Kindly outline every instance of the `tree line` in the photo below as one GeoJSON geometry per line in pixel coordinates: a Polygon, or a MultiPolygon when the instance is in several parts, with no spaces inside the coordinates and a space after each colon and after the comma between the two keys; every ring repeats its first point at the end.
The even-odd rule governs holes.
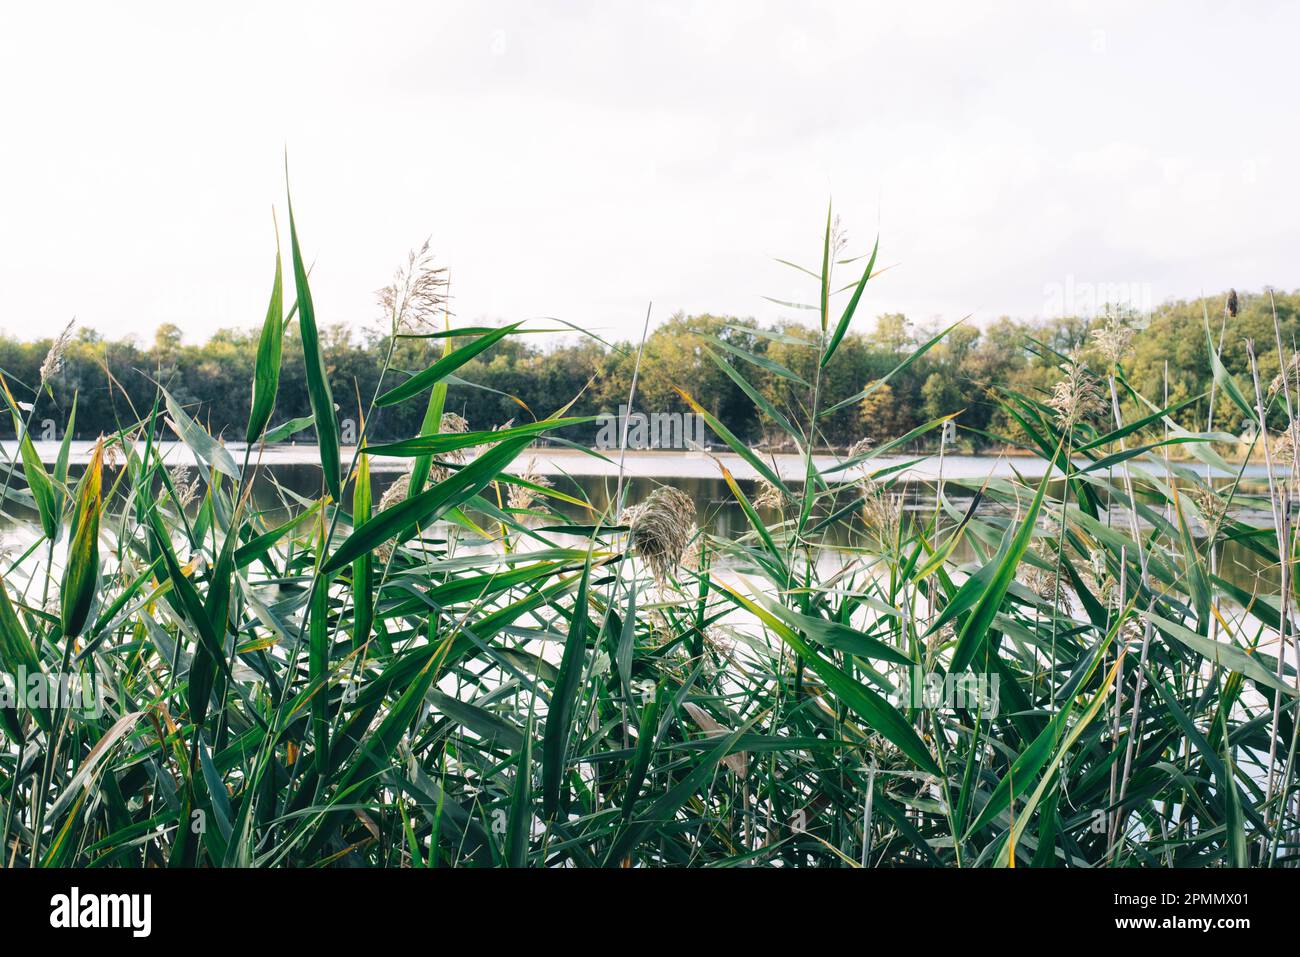
{"type": "MultiPolygon", "coordinates": [[[[1060,355],[1078,356],[1100,372],[1106,365],[1092,336],[1103,319],[1075,317],[960,324],[903,370],[889,374],[941,329],[936,323],[914,323],[901,314],[884,314],[868,329],[849,333],[819,378],[817,407],[828,410],[858,395],[868,384],[890,377],[863,400],[848,402],[823,420],[822,444],[844,448],[864,439],[880,444],[936,418],[955,413],[957,446],[976,451],[1019,440],[1019,428],[996,401],[1004,389],[1044,400],[1060,376],[1060,355]]],[[[157,382],[213,433],[238,440],[247,421],[258,334],[255,330],[222,330],[203,343],[184,343],[179,327],[167,324],[146,347],[132,338],[111,340],[81,327],[63,349],[49,391],[36,389],[53,340],[24,341],[0,336],[0,370],[17,399],[35,403],[34,421],[61,431],[76,395],[75,435],[81,439],[106,434],[149,416],[157,382]]],[[[772,421],[716,359],[726,361],[781,413],[792,416],[810,401],[818,354],[811,327],[790,320],[764,325],[749,318],[678,314],[655,328],[645,343],[638,376],[636,410],[689,413],[681,388],[745,441],[760,447],[779,433],[772,421]]],[[[1206,327],[1246,394],[1252,394],[1250,343],[1264,388],[1279,373],[1278,331],[1289,355],[1300,338],[1300,292],[1273,292],[1239,296],[1234,316],[1225,309],[1226,295],[1168,302],[1146,317],[1122,316],[1134,335],[1120,367],[1135,393],[1166,397],[1178,424],[1198,431],[1206,426],[1211,381],[1206,327]]],[[[628,396],[640,344],[627,341],[609,343],[576,334],[564,338],[521,335],[506,338],[458,370],[445,409],[459,413],[476,430],[541,419],[563,409],[571,416],[616,415],[628,396]]],[[[391,347],[389,388],[442,355],[443,340],[354,331],[341,324],[322,330],[322,348],[341,418],[356,420],[370,402],[391,347]]],[[[273,425],[310,414],[301,345],[295,324],[289,324],[273,425]]],[[[420,429],[418,403],[378,409],[368,431],[374,440],[408,437],[420,429]]],[[[1235,432],[1242,427],[1242,411],[1219,389],[1212,420],[1215,431],[1235,432]]],[[[563,433],[571,441],[591,444],[599,427],[595,422],[563,433]]],[[[1123,395],[1126,416],[1151,414],[1151,408],[1123,395]]],[[[297,440],[312,441],[309,428],[297,440]]]]}

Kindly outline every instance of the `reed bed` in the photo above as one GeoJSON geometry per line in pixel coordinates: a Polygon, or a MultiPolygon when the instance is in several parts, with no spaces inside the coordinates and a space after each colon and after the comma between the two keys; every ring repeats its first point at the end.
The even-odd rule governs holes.
{"type": "MultiPolygon", "coordinates": [[[[386,293],[395,333],[440,341],[442,356],[423,370],[384,369],[368,412],[408,401],[425,409],[421,433],[399,442],[367,442],[345,455],[295,223],[290,206],[288,281],[277,256],[243,449],[228,449],[166,391],[98,443],[90,466],[74,480],[67,452],[43,465],[29,437],[31,407],[16,382],[3,389],[21,443],[3,472],[3,509],[31,542],[0,564],[0,668],[8,695],[0,715],[0,842],[6,866],[442,867],[647,866],[1287,866],[1297,859],[1295,560],[1296,377],[1223,368],[1213,344],[1220,317],[1205,317],[1215,388],[1256,425],[1257,447],[1267,453],[1268,495],[1249,494],[1215,445],[1237,437],[1176,427],[1167,404],[1138,395],[1125,379],[1122,323],[1103,329],[1109,366],[1092,370],[1065,354],[1054,393],[997,395],[1049,472],[1043,481],[991,480],[972,486],[940,480],[934,508],[904,509],[898,468],[875,461],[948,424],[943,418],[819,469],[822,375],[864,299],[877,257],[846,258],[830,217],[816,267],[807,268],[811,377],[712,339],[708,353],[804,456],[801,481],[792,481],[733,436],[682,382],[680,395],[763,480],[749,491],[718,463],[750,529],[733,540],[709,534],[694,502],[669,490],[599,509],[570,486],[535,475],[527,449],[537,438],[578,422],[564,413],[478,431],[445,415],[447,386],[464,363],[521,330],[440,327],[444,293],[423,249],[386,293]],[[314,426],[322,483],[314,498],[279,489],[283,508],[258,510],[252,497],[261,446],[314,426]],[[314,419],[273,425],[285,328],[299,323],[314,419]],[[1268,571],[1251,591],[1219,575],[1226,542],[1248,549],[1268,571]],[[103,691],[98,708],[21,691],[69,676],[103,691]],[[370,467],[381,456],[406,465],[401,483],[376,496],[370,467]],[[166,460],[157,438],[175,435],[198,461],[191,473],[166,460]],[[749,384],[755,365],[789,384],[780,403],[749,384]],[[1266,524],[1241,520],[1244,505],[1272,515],[1266,524]],[[1121,397],[1149,410],[1124,422],[1121,397]],[[1284,412],[1288,426],[1279,438],[1266,427],[1284,412]]],[[[1280,332],[1274,347],[1284,371],[1297,365],[1280,332]]]]}

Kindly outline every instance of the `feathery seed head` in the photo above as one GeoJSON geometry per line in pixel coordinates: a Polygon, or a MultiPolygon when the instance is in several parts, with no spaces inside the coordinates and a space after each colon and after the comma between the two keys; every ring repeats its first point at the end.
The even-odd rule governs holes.
{"type": "Polygon", "coordinates": [[[696,511],[694,502],[678,488],[663,486],[651,493],[644,502],[625,509],[620,518],[620,522],[629,526],[631,543],[661,585],[669,581],[673,571],[681,562],[688,545],[696,533],[696,511]]]}
{"type": "Polygon", "coordinates": [[[867,530],[881,546],[892,546],[897,543],[901,528],[902,512],[902,496],[889,491],[884,485],[871,479],[863,479],[860,483],[862,491],[862,517],[867,530]]]}
{"type": "Polygon", "coordinates": [[[175,490],[175,500],[178,507],[183,510],[189,507],[198,497],[199,481],[197,477],[190,479],[190,469],[186,466],[175,466],[169,470],[169,477],[172,485],[175,490]]]}
{"type": "Polygon", "coordinates": [[[1297,453],[1300,448],[1300,421],[1294,421],[1289,423],[1286,429],[1279,435],[1273,438],[1273,454],[1276,460],[1284,466],[1290,463],[1294,463],[1297,453]]]}
{"type": "MultiPolygon", "coordinates": [[[[518,484],[510,484],[507,494],[507,503],[510,508],[525,511],[532,507],[538,494],[534,489],[518,484]]],[[[518,478],[535,486],[549,487],[553,484],[550,479],[538,472],[536,458],[531,458],[522,474],[518,478]]]]}
{"type": "Polygon", "coordinates": [[[1033,554],[1049,567],[1044,568],[1031,562],[1025,562],[1020,569],[1022,582],[1043,602],[1059,608],[1068,614],[1072,606],[1071,597],[1068,588],[1056,570],[1057,556],[1035,549],[1033,554]]]}
{"type": "Polygon", "coordinates": [[[1195,485],[1187,489],[1187,495],[1192,501],[1200,513],[1209,538],[1216,539],[1227,513],[1227,502],[1211,488],[1195,485]]]}
{"type": "Polygon", "coordinates": [[[428,332],[435,328],[435,316],[447,303],[446,290],[448,285],[445,267],[436,267],[427,239],[420,248],[409,253],[406,265],[398,269],[389,285],[378,291],[377,297],[392,335],[428,332]]]}
{"type": "Polygon", "coordinates": [[[1081,422],[1098,416],[1104,412],[1105,406],[1098,379],[1090,372],[1085,364],[1077,362],[1071,365],[1064,378],[1056,383],[1047,404],[1056,414],[1056,421],[1063,431],[1068,431],[1081,422]]]}
{"type": "Polygon", "coordinates": [[[1104,323],[1091,333],[1094,344],[1111,365],[1119,364],[1130,348],[1134,333],[1131,326],[1118,316],[1108,314],[1104,323]]]}
{"type": "MultiPolygon", "coordinates": [[[[470,431],[469,424],[464,417],[456,413],[447,412],[442,415],[440,422],[440,434],[463,434],[470,431]]],[[[431,466],[429,476],[429,484],[436,484],[450,477],[452,470],[436,461],[431,466]]],[[[449,450],[441,453],[436,458],[458,464],[463,463],[466,459],[467,448],[449,450]]]]}
{"type": "Polygon", "coordinates": [[[411,475],[408,470],[392,483],[381,496],[378,508],[380,512],[405,499],[408,495],[411,475]]]}
{"type": "Polygon", "coordinates": [[[782,507],[785,496],[779,488],[767,480],[760,478],[758,482],[758,491],[754,498],[753,503],[756,508],[763,508],[778,509],[782,507]]]}
{"type": "Polygon", "coordinates": [[[75,320],[69,322],[60,334],[56,337],[43,361],[39,371],[39,377],[42,385],[59,372],[63,365],[66,350],[71,340],[71,335],[75,324],[75,320]]]}
{"type": "Polygon", "coordinates": [[[870,452],[874,445],[873,439],[867,437],[861,437],[849,447],[847,454],[848,460],[853,460],[865,455],[870,452]]]}
{"type": "Polygon", "coordinates": [[[1294,392],[1300,392],[1300,353],[1293,353],[1282,370],[1275,375],[1268,388],[1268,399],[1272,399],[1285,387],[1294,392]]]}

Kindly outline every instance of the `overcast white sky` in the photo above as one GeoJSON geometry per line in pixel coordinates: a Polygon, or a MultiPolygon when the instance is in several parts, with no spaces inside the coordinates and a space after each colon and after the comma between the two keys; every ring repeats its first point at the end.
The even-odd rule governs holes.
{"type": "Polygon", "coordinates": [[[1227,288],[1296,287],[1300,237],[1296,58],[1300,19],[1297,4],[792,2],[228,3],[6,3],[0,11],[0,329],[26,338],[47,334],[73,316],[104,333],[150,339],[157,324],[175,321],[193,342],[222,327],[260,325],[273,269],[272,205],[284,216],[282,149],[289,147],[296,210],[321,322],[373,322],[375,290],[424,236],[453,274],[454,311],[465,321],[556,316],[610,335],[633,336],[651,298],[660,319],[679,309],[774,318],[784,312],[761,297],[808,298],[806,286],[772,257],[816,261],[828,197],[846,222],[855,252],[881,231],[881,262],[895,265],[869,290],[864,315],[903,310],[913,319],[1043,315],[1120,289],[1152,302],[1227,288]]]}

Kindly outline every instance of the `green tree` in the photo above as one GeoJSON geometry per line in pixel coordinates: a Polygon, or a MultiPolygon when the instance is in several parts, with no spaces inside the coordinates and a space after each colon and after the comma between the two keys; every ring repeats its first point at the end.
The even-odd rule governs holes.
{"type": "Polygon", "coordinates": [[[877,444],[897,437],[905,431],[906,417],[897,400],[893,387],[888,382],[877,386],[859,403],[859,419],[865,437],[877,444]]]}
{"type": "Polygon", "coordinates": [[[954,381],[946,373],[934,372],[926,379],[922,389],[923,404],[925,419],[930,420],[959,411],[963,405],[964,396],[954,381]]]}

